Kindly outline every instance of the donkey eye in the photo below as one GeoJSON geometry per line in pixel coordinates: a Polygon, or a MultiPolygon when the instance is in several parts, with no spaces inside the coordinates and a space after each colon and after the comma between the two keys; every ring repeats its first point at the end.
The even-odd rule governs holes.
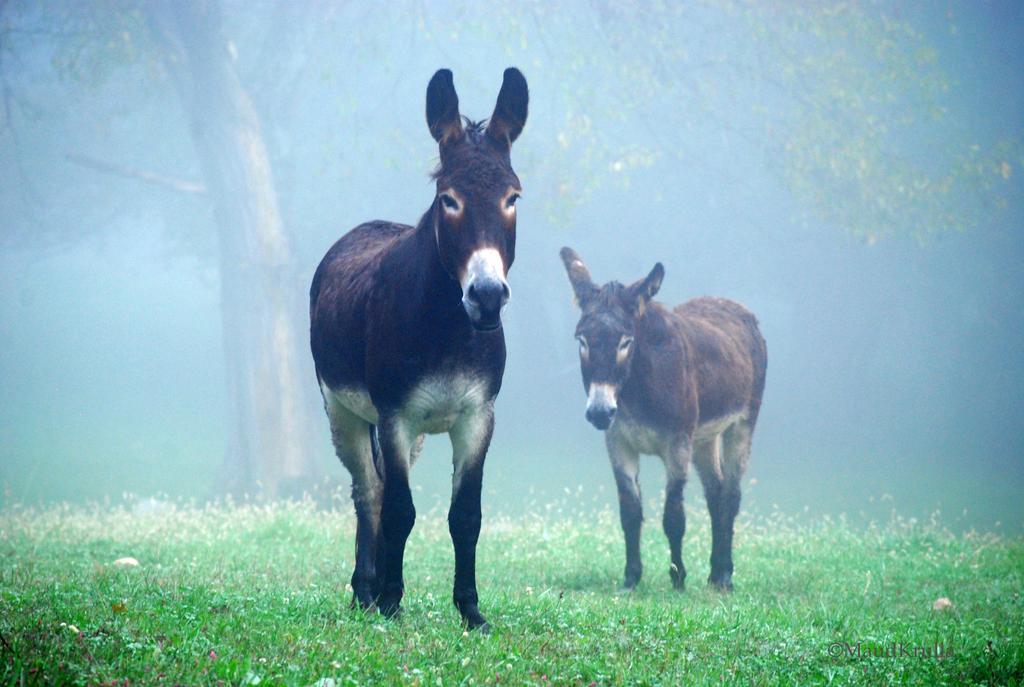
{"type": "Polygon", "coordinates": [[[446,193],[442,193],[440,197],[444,206],[448,209],[454,211],[458,211],[460,208],[459,203],[450,195],[446,193]]]}
{"type": "Polygon", "coordinates": [[[620,351],[627,351],[633,343],[633,338],[629,337],[625,337],[620,341],[619,348],[620,351]]]}
{"type": "Polygon", "coordinates": [[[581,354],[585,354],[588,350],[588,346],[587,342],[585,338],[581,336],[576,338],[579,342],[580,350],[581,354]]]}
{"type": "Polygon", "coordinates": [[[509,196],[506,202],[506,207],[510,209],[514,208],[516,204],[516,201],[520,198],[520,194],[513,194],[509,196]]]}

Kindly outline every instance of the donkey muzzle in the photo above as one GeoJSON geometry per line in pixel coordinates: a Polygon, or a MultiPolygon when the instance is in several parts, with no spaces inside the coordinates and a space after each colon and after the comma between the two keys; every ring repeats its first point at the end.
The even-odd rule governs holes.
{"type": "Polygon", "coordinates": [[[592,383],[589,389],[586,413],[586,419],[599,430],[606,430],[611,424],[617,411],[616,389],[611,384],[597,383],[592,383]]]}
{"type": "Polygon", "coordinates": [[[492,330],[501,326],[501,310],[508,301],[510,290],[506,283],[494,281],[477,280],[470,284],[463,299],[463,305],[472,324],[477,330],[492,330]]]}
{"type": "Polygon", "coordinates": [[[497,249],[482,249],[474,252],[468,261],[463,282],[463,295],[462,304],[473,327],[481,331],[489,331],[501,327],[501,311],[510,298],[510,288],[504,276],[503,262],[497,249]]]}

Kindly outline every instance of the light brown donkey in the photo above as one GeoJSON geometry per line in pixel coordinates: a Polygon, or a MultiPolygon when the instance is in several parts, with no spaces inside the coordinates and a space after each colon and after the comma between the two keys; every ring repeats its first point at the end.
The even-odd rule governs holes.
{"type": "Polygon", "coordinates": [[[584,388],[588,395],[586,418],[604,434],[618,489],[621,521],[626,541],[625,589],[636,587],[642,575],[639,541],[643,517],[638,479],[639,454],[658,455],[665,463],[667,478],[663,525],[671,550],[670,575],[675,588],[683,589],[686,572],[680,555],[685,523],[682,494],[692,456],[702,480],[712,523],[711,573],[707,582],[724,590],[732,590],[732,533],[741,498],[740,480],[749,462],[751,443],[764,389],[767,353],[755,316],[733,300],[705,297],[691,300],[671,310],[652,300],[665,274],[659,262],[647,277],[627,287],[614,281],[598,287],[576,251],[564,247],[560,253],[582,314],[576,329],[584,388]]]}

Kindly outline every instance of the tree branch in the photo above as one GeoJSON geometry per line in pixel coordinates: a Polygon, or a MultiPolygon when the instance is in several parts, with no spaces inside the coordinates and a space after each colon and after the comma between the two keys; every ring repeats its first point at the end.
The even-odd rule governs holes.
{"type": "Polygon", "coordinates": [[[68,161],[90,169],[126,178],[135,179],[181,192],[196,195],[206,195],[206,189],[204,185],[194,181],[166,176],[156,173],[103,161],[84,155],[76,153],[67,153],[65,157],[68,161]]]}

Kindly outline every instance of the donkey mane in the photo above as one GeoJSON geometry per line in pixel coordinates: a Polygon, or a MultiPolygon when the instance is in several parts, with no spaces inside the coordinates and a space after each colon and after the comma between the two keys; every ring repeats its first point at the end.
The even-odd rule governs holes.
{"type": "Polygon", "coordinates": [[[621,303],[621,296],[626,287],[621,283],[617,281],[610,281],[596,293],[593,301],[603,307],[613,306],[621,303]]]}
{"type": "MultiPolygon", "coordinates": [[[[475,121],[462,114],[463,127],[464,133],[473,144],[479,144],[486,134],[486,129],[489,119],[483,119],[475,121]]],[[[442,174],[444,169],[443,162],[439,161],[437,165],[430,175],[431,180],[437,180],[442,174]]]]}
{"type": "Polygon", "coordinates": [[[481,137],[485,132],[487,124],[489,120],[487,118],[475,121],[464,115],[462,117],[464,125],[464,130],[472,142],[479,142],[481,137]]]}

